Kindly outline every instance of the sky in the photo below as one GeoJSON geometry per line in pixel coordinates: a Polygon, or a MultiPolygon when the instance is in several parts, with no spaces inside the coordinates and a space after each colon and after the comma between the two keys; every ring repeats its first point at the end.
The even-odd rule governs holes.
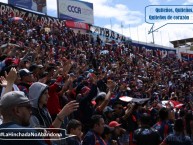
{"type": "MultiPolygon", "coordinates": [[[[94,25],[111,29],[114,31],[129,37],[133,40],[149,43],[153,42],[152,34],[147,34],[152,26],[153,25],[145,22],[145,7],[149,5],[193,5],[193,0],[80,0],[93,3],[94,9],[94,25]]],[[[178,40],[180,39],[191,38],[193,33],[193,24],[168,24],[154,32],[154,36],[155,44],[171,47],[174,46],[168,41],[178,40]]],[[[57,9],[56,0],[47,0],[47,7],[48,15],[57,16],[56,7],[57,9]]],[[[163,22],[158,22],[158,27],[166,23],[161,21],[163,22]]],[[[0,0],[0,2],[7,3],[7,0],[0,0]]],[[[156,25],[153,27],[156,28],[156,25]]]]}

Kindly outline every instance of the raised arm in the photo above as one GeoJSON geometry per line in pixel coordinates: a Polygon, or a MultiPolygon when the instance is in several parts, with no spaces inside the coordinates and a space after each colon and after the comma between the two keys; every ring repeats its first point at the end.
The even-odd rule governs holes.
{"type": "Polygon", "coordinates": [[[112,80],[108,80],[107,82],[107,86],[109,90],[106,96],[105,95],[105,99],[99,107],[102,112],[104,109],[108,104],[110,100],[110,98],[112,94],[113,90],[115,86],[115,84],[112,80]]]}
{"type": "Polygon", "coordinates": [[[12,91],[12,88],[15,81],[17,77],[17,72],[15,68],[11,68],[11,69],[7,76],[6,75],[7,85],[5,88],[5,90],[3,94],[2,93],[2,97],[4,94],[9,92],[12,91]]]}
{"type": "Polygon", "coordinates": [[[69,103],[65,105],[62,109],[57,115],[56,119],[52,122],[52,126],[55,128],[60,128],[61,125],[63,121],[65,116],[67,116],[73,112],[76,111],[79,106],[79,105],[80,104],[75,101],[70,101],[69,103]]]}

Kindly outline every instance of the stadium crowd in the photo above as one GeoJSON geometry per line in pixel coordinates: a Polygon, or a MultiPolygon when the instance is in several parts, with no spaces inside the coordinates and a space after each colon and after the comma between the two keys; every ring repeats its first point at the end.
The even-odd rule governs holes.
{"type": "Polygon", "coordinates": [[[0,140],[0,144],[54,144],[83,145],[188,145],[192,144],[193,118],[192,114],[193,104],[193,63],[183,61],[176,57],[170,57],[157,50],[148,51],[144,48],[135,47],[130,44],[126,44],[116,45],[102,42],[99,35],[96,40],[92,35],[86,34],[76,33],[71,29],[50,24],[41,26],[39,21],[31,21],[31,19],[25,19],[21,21],[11,21],[6,14],[0,17],[2,24],[0,27],[0,52],[1,98],[0,102],[1,118],[1,132],[7,133],[11,127],[13,132],[38,132],[40,127],[44,131],[58,133],[62,131],[51,129],[58,128],[66,129],[67,132],[63,134],[67,139],[58,138],[52,141],[53,137],[36,140],[31,138],[19,137],[23,140],[14,140],[17,138],[1,136],[1,138],[9,139],[13,140],[0,140]],[[127,101],[125,96],[141,99],[150,98],[144,101],[127,101]],[[22,131],[23,126],[28,128],[22,131]]]}

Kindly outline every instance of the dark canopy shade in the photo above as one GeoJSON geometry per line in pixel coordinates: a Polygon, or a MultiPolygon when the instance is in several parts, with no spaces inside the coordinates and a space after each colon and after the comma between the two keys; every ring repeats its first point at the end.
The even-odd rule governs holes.
{"type": "Polygon", "coordinates": [[[174,48],[181,46],[186,45],[186,43],[190,42],[193,43],[193,38],[186,38],[188,39],[184,39],[172,41],[169,42],[172,43],[174,46],[174,48]]]}

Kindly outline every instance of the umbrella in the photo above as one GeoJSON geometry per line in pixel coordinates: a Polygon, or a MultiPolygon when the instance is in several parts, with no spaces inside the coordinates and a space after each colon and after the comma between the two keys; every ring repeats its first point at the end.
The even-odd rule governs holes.
{"type": "Polygon", "coordinates": [[[99,53],[101,54],[108,54],[110,52],[108,50],[104,50],[99,53]]]}
{"type": "Polygon", "coordinates": [[[139,104],[142,104],[150,99],[150,98],[141,99],[135,98],[134,97],[132,101],[139,104]]]}
{"type": "Polygon", "coordinates": [[[123,96],[119,98],[121,101],[127,102],[131,102],[133,98],[131,97],[125,96],[123,96]]]}
{"type": "Polygon", "coordinates": [[[134,102],[139,104],[143,104],[145,102],[149,100],[149,98],[142,99],[129,97],[130,96],[123,96],[119,98],[121,100],[125,102],[134,102]]]}
{"type": "Polygon", "coordinates": [[[7,43],[0,46],[2,48],[7,48],[8,46],[21,47],[19,45],[11,43],[7,43]]]}
{"type": "Polygon", "coordinates": [[[174,70],[173,73],[177,73],[181,71],[179,70],[174,70]]]}
{"type": "Polygon", "coordinates": [[[109,43],[105,43],[105,45],[111,46],[113,44],[109,43]]]}
{"type": "Polygon", "coordinates": [[[162,105],[163,107],[167,107],[168,105],[174,108],[179,108],[179,109],[183,107],[185,105],[177,101],[169,100],[164,100],[163,102],[162,100],[162,105]]]}
{"type": "Polygon", "coordinates": [[[23,20],[23,18],[17,17],[13,17],[8,20],[13,21],[17,21],[22,22],[23,20]]]}

